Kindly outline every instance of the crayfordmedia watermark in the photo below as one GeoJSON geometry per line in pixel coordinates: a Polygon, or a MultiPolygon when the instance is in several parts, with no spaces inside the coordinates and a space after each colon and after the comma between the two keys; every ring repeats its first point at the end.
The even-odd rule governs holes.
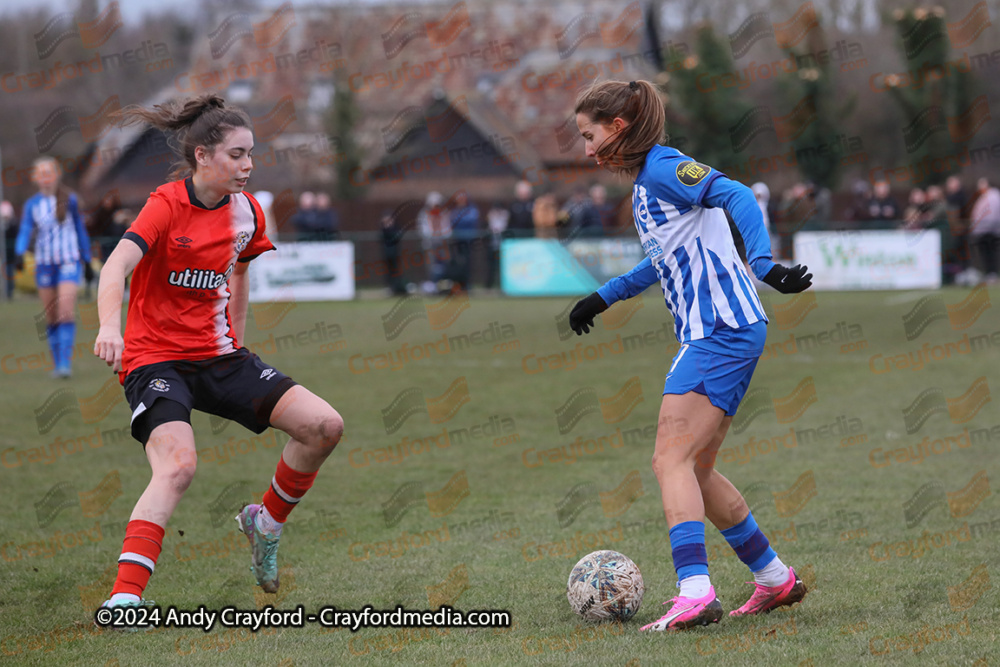
{"type": "Polygon", "coordinates": [[[753,629],[748,632],[721,637],[700,637],[696,644],[696,650],[701,655],[710,655],[723,651],[731,651],[748,652],[754,645],[776,639],[781,635],[777,634],[780,629],[782,635],[789,636],[798,634],[794,616],[791,616],[787,622],[753,629]]]}
{"type": "Polygon", "coordinates": [[[969,635],[971,631],[967,616],[965,616],[960,623],[948,624],[933,627],[926,624],[922,629],[908,634],[887,637],[883,635],[871,637],[869,641],[869,652],[873,655],[886,655],[893,651],[900,652],[911,651],[915,654],[919,654],[930,644],[969,635]]]}

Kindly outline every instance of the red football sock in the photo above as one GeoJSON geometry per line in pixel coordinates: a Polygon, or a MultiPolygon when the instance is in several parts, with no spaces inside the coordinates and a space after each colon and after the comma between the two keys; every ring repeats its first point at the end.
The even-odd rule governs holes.
{"type": "Polygon", "coordinates": [[[270,516],[279,523],[285,523],[288,515],[312,485],[318,472],[305,473],[293,470],[286,464],[282,458],[279,462],[270,487],[263,496],[263,504],[270,516]]]}
{"type": "Polygon", "coordinates": [[[161,551],[165,529],[156,524],[142,520],[132,520],[127,524],[126,533],[120,558],[117,577],[111,595],[119,593],[133,594],[141,597],[155,568],[155,564],[161,551]]]}

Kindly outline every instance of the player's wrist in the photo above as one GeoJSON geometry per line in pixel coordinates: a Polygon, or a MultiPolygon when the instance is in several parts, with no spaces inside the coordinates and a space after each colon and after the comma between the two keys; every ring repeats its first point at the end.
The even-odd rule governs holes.
{"type": "Polygon", "coordinates": [[[777,264],[770,258],[766,257],[759,257],[750,261],[750,265],[755,275],[759,280],[763,281],[765,278],[777,264]]]}
{"type": "Polygon", "coordinates": [[[614,289],[609,282],[604,285],[595,292],[601,299],[604,304],[606,309],[618,301],[618,297],[614,289]]]}

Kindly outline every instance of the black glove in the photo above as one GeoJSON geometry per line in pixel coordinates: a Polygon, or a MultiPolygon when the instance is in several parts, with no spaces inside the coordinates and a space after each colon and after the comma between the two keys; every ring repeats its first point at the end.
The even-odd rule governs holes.
{"type": "Polygon", "coordinates": [[[90,262],[85,262],[83,263],[85,282],[89,284],[94,281],[95,273],[93,268],[90,262]]]}
{"type": "Polygon", "coordinates": [[[812,273],[807,273],[808,267],[801,265],[797,265],[791,268],[776,264],[763,279],[764,282],[778,291],[785,294],[802,292],[811,286],[812,273]]]}
{"type": "Polygon", "coordinates": [[[594,327],[594,318],[599,314],[607,310],[608,306],[597,292],[595,292],[581,300],[576,304],[570,314],[569,319],[570,327],[578,335],[585,333],[589,333],[591,327],[594,327]]]}
{"type": "Polygon", "coordinates": [[[23,255],[20,255],[15,258],[14,267],[17,272],[23,271],[24,267],[24,259],[23,255]]]}

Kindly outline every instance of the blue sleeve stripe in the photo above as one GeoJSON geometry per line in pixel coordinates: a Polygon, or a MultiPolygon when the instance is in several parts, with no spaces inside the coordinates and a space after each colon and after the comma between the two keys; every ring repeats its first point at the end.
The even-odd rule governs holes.
{"type": "Polygon", "coordinates": [[[738,283],[753,311],[759,320],[766,322],[768,321],[755,290],[748,283],[749,277],[744,275],[742,271],[737,270],[736,273],[738,283]]]}
{"type": "Polygon", "coordinates": [[[698,287],[700,316],[703,327],[702,334],[705,335],[707,329],[711,328],[714,329],[715,315],[711,290],[708,274],[708,263],[706,259],[704,247],[699,236],[696,241],[701,262],[701,274],[698,287]]]}
{"type": "Polygon", "coordinates": [[[689,340],[691,335],[690,316],[690,311],[693,305],[694,299],[694,294],[690,263],[690,259],[684,247],[680,247],[673,253],[676,258],[680,275],[680,280],[688,312],[684,313],[678,311],[677,316],[683,320],[680,341],[689,340]]]}
{"type": "Polygon", "coordinates": [[[762,279],[774,265],[770,245],[770,239],[767,233],[762,214],[751,190],[745,186],[729,179],[715,179],[710,190],[706,189],[705,201],[711,206],[725,209],[732,215],[734,222],[743,237],[749,263],[758,279],[762,279]]]}
{"type": "Polygon", "coordinates": [[[709,249],[708,253],[712,261],[720,287],[726,296],[728,304],[735,317],[736,322],[740,327],[748,325],[749,321],[744,312],[743,306],[736,293],[734,284],[728,269],[717,255],[709,249]]]}
{"type": "Polygon", "coordinates": [[[676,284],[672,272],[665,262],[662,258],[659,263],[665,279],[665,291],[664,295],[669,310],[674,314],[674,328],[675,336],[680,341],[680,323],[683,319],[680,314],[679,296],[676,289],[676,284]]]}

